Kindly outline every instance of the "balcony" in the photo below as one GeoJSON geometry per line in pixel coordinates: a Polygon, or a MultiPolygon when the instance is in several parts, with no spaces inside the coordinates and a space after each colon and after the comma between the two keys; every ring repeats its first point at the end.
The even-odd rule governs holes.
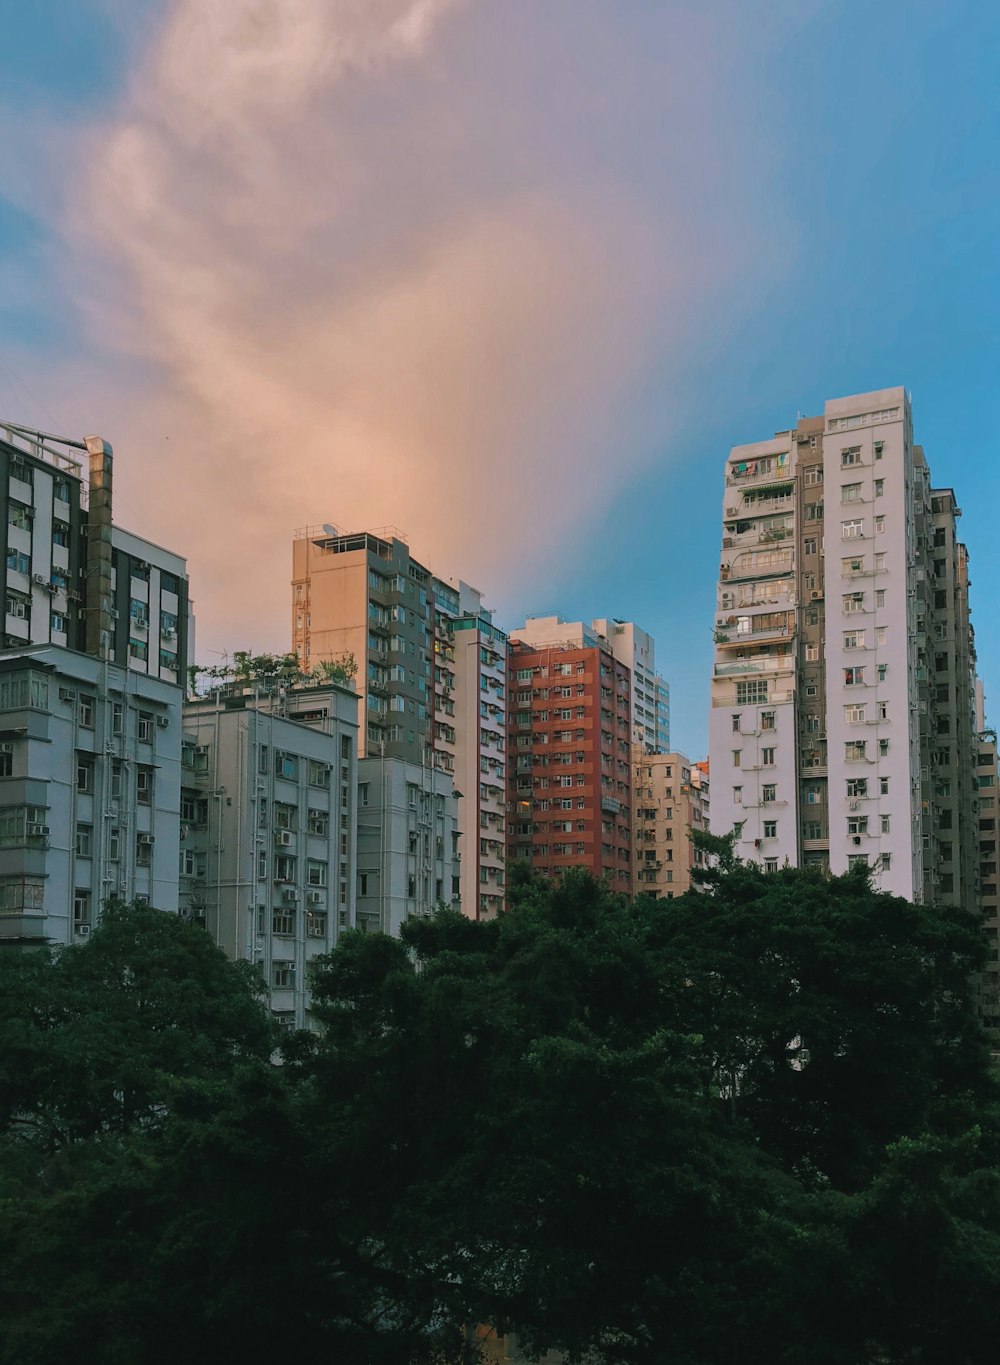
{"type": "Polygon", "coordinates": [[[751,674],[776,673],[790,673],[795,671],[795,656],[790,653],[782,656],[764,655],[755,658],[715,664],[713,676],[718,678],[751,674]]]}

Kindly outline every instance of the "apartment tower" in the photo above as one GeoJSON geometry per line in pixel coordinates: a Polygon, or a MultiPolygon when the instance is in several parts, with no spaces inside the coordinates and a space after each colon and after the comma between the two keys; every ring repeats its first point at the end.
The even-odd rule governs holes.
{"type": "Polygon", "coordinates": [[[611,888],[629,894],[632,880],[631,819],[631,683],[629,667],[616,659],[605,641],[588,636],[582,645],[560,639],[530,644],[513,632],[510,642],[508,732],[509,736],[508,833],[510,856],[549,876],[573,866],[583,866],[607,880],[611,888]]]}
{"type": "Polygon", "coordinates": [[[737,830],[737,853],[774,870],[782,864],[821,864],[841,873],[858,860],[874,868],[880,887],[906,897],[976,903],[976,874],[969,837],[974,821],[972,634],[969,622],[967,554],[954,533],[959,510],[950,490],[934,490],[922,449],[913,443],[910,404],[903,388],[895,388],[828,401],[823,417],[809,418],[765,441],[734,448],[726,464],[710,722],[714,831],[737,830]]]}
{"type": "Polygon", "coordinates": [[[633,748],[633,893],[652,895],[667,899],[682,895],[693,888],[692,871],[705,865],[705,854],[693,845],[692,831],[709,831],[709,780],[707,763],[693,763],[681,753],[650,754],[640,745],[633,748]]]}
{"type": "Polygon", "coordinates": [[[617,618],[595,618],[589,623],[563,621],[560,616],[529,616],[517,633],[523,643],[533,644],[559,640],[566,643],[591,646],[599,642],[611,652],[616,660],[628,668],[631,682],[631,741],[651,753],[668,752],[670,731],[669,688],[665,680],[656,673],[655,642],[652,636],[634,623],[617,618]]]}

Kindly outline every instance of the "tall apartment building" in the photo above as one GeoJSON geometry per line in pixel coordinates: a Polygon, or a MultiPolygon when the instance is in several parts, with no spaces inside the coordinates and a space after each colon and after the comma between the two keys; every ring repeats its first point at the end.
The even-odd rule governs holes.
{"type": "Polygon", "coordinates": [[[588,625],[583,622],[565,622],[558,616],[529,616],[518,632],[519,638],[526,644],[538,644],[557,640],[583,647],[603,643],[620,663],[629,669],[632,689],[631,730],[633,743],[642,745],[650,752],[666,752],[669,748],[669,688],[664,679],[656,673],[654,638],[634,623],[619,619],[595,618],[588,625]]]}
{"type": "Polygon", "coordinates": [[[508,846],[511,857],[527,862],[544,874],[555,875],[572,866],[583,866],[607,880],[613,889],[629,894],[632,882],[631,781],[631,673],[602,639],[579,645],[559,640],[529,644],[512,632],[509,657],[508,764],[508,846]]]}
{"type": "Polygon", "coordinates": [[[823,417],[809,418],[769,440],[734,448],[726,464],[710,728],[714,831],[739,830],[737,852],[768,867],[815,862],[842,873],[857,858],[873,867],[883,888],[906,897],[973,902],[976,892],[968,848],[974,802],[970,761],[972,738],[972,658],[965,551],[955,536],[956,507],[950,490],[933,490],[922,448],[913,444],[910,406],[904,389],[896,388],[829,401],[823,417]]]}
{"type": "Polygon", "coordinates": [[[483,606],[481,593],[463,582],[452,583],[434,579],[435,622],[435,696],[434,745],[437,761],[453,775],[459,794],[459,829],[463,837],[460,879],[461,907],[466,915],[479,919],[493,918],[502,910],[505,894],[506,826],[506,682],[508,638],[493,622],[491,612],[483,606]]]}
{"type": "MultiPolygon", "coordinates": [[[[450,776],[459,794],[459,832],[463,839],[460,880],[461,908],[472,917],[492,917],[502,907],[504,891],[504,809],[506,774],[506,635],[494,625],[478,591],[463,582],[438,578],[411,556],[402,533],[389,531],[345,534],[326,526],[322,532],[299,531],[293,545],[293,646],[304,668],[352,653],[357,661],[361,703],[362,756],[400,759],[418,771],[431,767],[450,776]]],[[[447,902],[453,901],[450,871],[444,875],[447,902]]]]}
{"type": "Polygon", "coordinates": [[[709,832],[709,780],[707,763],[693,763],[681,753],[649,754],[642,745],[633,747],[633,895],[648,894],[667,899],[682,895],[692,888],[692,870],[705,865],[705,854],[694,847],[691,831],[709,832]]]}
{"type": "Polygon", "coordinates": [[[362,759],[359,764],[357,925],[362,930],[397,935],[404,920],[433,913],[441,905],[460,908],[460,865],[458,812],[463,804],[448,772],[435,766],[380,756],[362,759]]]}
{"type": "Polygon", "coordinates": [[[975,691],[976,723],[976,780],[978,795],[977,830],[978,872],[980,883],[980,904],[984,929],[989,945],[989,960],[978,984],[978,1009],[983,1022],[996,1039],[1000,1032],[1000,897],[998,893],[998,849],[1000,845],[1000,811],[997,804],[1000,793],[1000,770],[996,730],[986,726],[984,691],[981,681],[977,680],[975,691]]]}
{"type": "Polygon", "coordinates": [[[296,686],[232,683],[185,703],[180,806],[180,913],[198,919],[230,958],[257,963],[268,986],[272,1012],[283,1026],[309,1027],[308,963],[312,958],[334,948],[340,931],[355,924],[358,696],[335,684],[296,686]]]}
{"type": "Polygon", "coordinates": [[[433,690],[433,590],[430,571],[411,557],[401,533],[391,530],[345,534],[328,527],[298,530],[293,543],[292,612],[292,643],[304,671],[319,663],[354,655],[361,701],[361,755],[382,755],[423,763],[432,744],[433,690]]]}
{"type": "Polygon", "coordinates": [[[0,491],[3,497],[5,627],[0,667],[0,941],[71,943],[88,935],[108,898],[141,899],[167,911],[177,909],[182,688],[191,629],[190,604],[184,560],[112,524],[113,458],[110,446],[100,438],[66,441],[8,426],[0,443],[0,491]]]}

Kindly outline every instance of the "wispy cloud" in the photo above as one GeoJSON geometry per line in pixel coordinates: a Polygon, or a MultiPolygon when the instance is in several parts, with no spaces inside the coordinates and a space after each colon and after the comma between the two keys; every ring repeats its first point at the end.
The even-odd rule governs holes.
{"type": "MultiPolygon", "coordinates": [[[[661,61],[633,51],[601,5],[556,5],[557,21],[538,8],[467,0],[174,0],[115,115],[78,139],[67,228],[76,294],[104,354],[103,426],[118,448],[122,487],[154,517],[156,535],[190,556],[203,641],[281,645],[286,635],[290,531],[298,524],[401,525],[434,566],[487,587],[544,573],[648,453],[651,431],[636,396],[655,359],[698,332],[695,301],[710,298],[752,244],[747,207],[731,226],[714,215],[734,153],[722,150],[712,83],[688,71],[691,44],[726,41],[683,10],[674,14],[661,61]],[[664,146],[653,188],[642,164],[628,165],[631,136],[664,146]],[[644,104],[628,85],[644,78],[657,93],[644,104]],[[614,149],[590,145],[592,130],[612,130],[614,149]]],[[[670,422],[656,405],[660,435],[670,422]]]]}

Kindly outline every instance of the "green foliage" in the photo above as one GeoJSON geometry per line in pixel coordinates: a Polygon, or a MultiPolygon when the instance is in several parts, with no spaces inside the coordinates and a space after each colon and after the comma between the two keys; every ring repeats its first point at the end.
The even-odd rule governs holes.
{"type": "Polygon", "coordinates": [[[314,1006],[325,1032],[289,1039],[279,1065],[254,974],[226,963],[199,929],[148,910],[116,906],[84,947],[54,954],[0,956],[0,1322],[0,1365],[90,1360],[130,1365],[285,1357],[373,1362],[471,1362],[473,1323],[516,1329],[522,1348],[610,1365],[946,1365],[993,1362],[1000,1272],[1000,1126],[995,1091],[965,986],[982,953],[975,925],[959,911],[915,906],[874,892],[865,877],[822,878],[791,870],[767,876],[738,862],[722,840],[709,894],[631,903],[581,872],[552,887],[523,869],[510,879],[512,910],[498,921],[477,924],[449,911],[405,925],[402,941],[350,932],[313,973],[314,1006]]]}
{"type": "Polygon", "coordinates": [[[353,653],[346,653],[337,660],[320,661],[310,669],[303,669],[296,653],[255,655],[249,651],[235,651],[231,664],[227,657],[223,664],[213,666],[191,665],[188,670],[189,693],[197,695],[200,681],[209,691],[213,685],[244,687],[262,686],[266,688],[327,683],[350,686],[357,673],[357,662],[353,653]]]}

